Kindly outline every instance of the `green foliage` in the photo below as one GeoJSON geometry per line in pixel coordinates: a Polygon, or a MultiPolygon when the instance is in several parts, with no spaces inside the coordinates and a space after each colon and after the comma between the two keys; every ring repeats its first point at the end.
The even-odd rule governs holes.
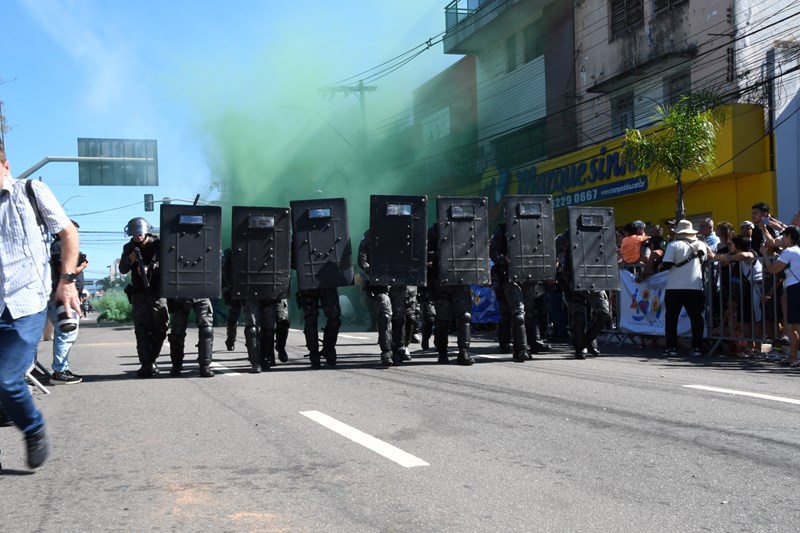
{"type": "Polygon", "coordinates": [[[716,165],[716,137],[724,119],[720,104],[720,99],[712,91],[702,91],[683,96],[673,107],[658,106],[657,111],[660,117],[661,128],[651,133],[645,134],[636,129],[627,129],[623,149],[623,155],[627,161],[639,168],[649,168],[656,178],[665,176],[675,180],[677,188],[677,197],[676,219],[686,218],[683,203],[683,171],[688,170],[703,174],[712,172],[716,165]]]}
{"type": "Polygon", "coordinates": [[[101,298],[97,302],[95,306],[101,311],[97,321],[104,320],[118,322],[130,322],[132,315],[132,309],[131,305],[128,301],[127,295],[121,290],[114,289],[109,291],[101,298]]]}

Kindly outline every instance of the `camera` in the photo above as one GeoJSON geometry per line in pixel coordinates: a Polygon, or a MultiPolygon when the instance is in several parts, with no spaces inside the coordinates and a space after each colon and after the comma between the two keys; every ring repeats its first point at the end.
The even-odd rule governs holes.
{"type": "Polygon", "coordinates": [[[79,321],[77,314],[70,308],[65,306],[64,302],[60,300],[56,302],[57,320],[54,325],[56,327],[63,332],[71,332],[77,329],[79,321]]]}
{"type": "Polygon", "coordinates": [[[85,253],[80,252],[79,255],[77,263],[77,266],[79,266],[85,262],[87,261],[87,257],[85,253]]]}

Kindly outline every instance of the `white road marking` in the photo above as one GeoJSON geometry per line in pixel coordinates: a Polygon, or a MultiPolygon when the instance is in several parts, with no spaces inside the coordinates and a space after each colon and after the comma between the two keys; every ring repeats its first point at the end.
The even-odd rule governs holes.
{"type": "Polygon", "coordinates": [[[430,466],[428,463],[400,449],[339,421],[325,414],[318,411],[305,411],[299,413],[327,428],[395,462],[404,467],[409,468],[419,466],[430,466]]]}
{"type": "Polygon", "coordinates": [[[793,404],[800,405],[800,400],[796,399],[782,397],[734,390],[698,385],[684,385],[684,387],[689,388],[714,392],[745,396],[793,404]]]}
{"type": "Polygon", "coordinates": [[[339,334],[338,336],[344,338],[360,340],[370,340],[370,339],[365,337],[355,336],[343,334],[339,334]]]}
{"type": "Polygon", "coordinates": [[[481,358],[498,359],[502,359],[506,358],[504,356],[490,355],[485,355],[483,354],[479,355],[475,354],[474,357],[481,358]]]}
{"type": "MultiPolygon", "coordinates": [[[[226,376],[241,376],[242,374],[220,364],[213,361],[210,365],[213,369],[219,371],[220,374],[226,376]]],[[[195,362],[191,363],[184,363],[184,368],[197,368],[200,366],[195,362]]]]}

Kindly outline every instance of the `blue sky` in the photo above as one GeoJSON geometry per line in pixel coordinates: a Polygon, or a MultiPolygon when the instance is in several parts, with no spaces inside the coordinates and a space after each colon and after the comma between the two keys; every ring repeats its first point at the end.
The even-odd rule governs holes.
{"type": "MultiPolygon", "coordinates": [[[[159,212],[144,213],[143,194],[189,200],[199,193],[204,200],[213,201],[220,195],[213,160],[214,129],[227,111],[276,121],[289,132],[313,127],[329,128],[336,137],[355,139],[359,131],[323,117],[359,114],[355,97],[322,98],[318,89],[361,73],[436,36],[444,30],[444,0],[357,0],[328,2],[320,0],[141,1],[75,0],[3,0],[0,15],[3,20],[4,47],[0,48],[0,95],[11,131],[6,134],[6,147],[13,174],[19,174],[47,156],[76,156],[78,137],[157,139],[160,187],[79,187],[76,163],[50,163],[34,174],[50,185],[67,211],[82,226],[82,249],[89,257],[88,278],[104,277],[126,240],[121,229],[133,216],[145,216],[157,226],[159,212]]],[[[399,70],[373,83],[379,88],[368,97],[369,128],[378,128],[411,105],[411,91],[457,60],[457,56],[445,56],[439,43],[399,70]]]]}

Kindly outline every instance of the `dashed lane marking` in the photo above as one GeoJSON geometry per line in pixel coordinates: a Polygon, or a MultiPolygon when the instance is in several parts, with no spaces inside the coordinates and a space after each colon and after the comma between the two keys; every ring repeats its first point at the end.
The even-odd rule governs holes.
{"type": "Polygon", "coordinates": [[[319,411],[302,411],[300,414],[341,435],[391,460],[404,467],[408,468],[420,466],[430,466],[428,463],[396,447],[337,420],[319,411]]]}
{"type": "Polygon", "coordinates": [[[370,339],[365,337],[348,335],[344,334],[340,334],[337,336],[344,338],[360,340],[372,340],[370,339]]]}
{"type": "MultiPolygon", "coordinates": [[[[225,376],[241,376],[241,373],[224,366],[216,362],[212,362],[210,366],[216,371],[225,376]]],[[[200,367],[196,362],[192,363],[184,363],[184,368],[190,368],[192,369],[200,367]]]]}
{"type": "Polygon", "coordinates": [[[714,392],[744,396],[793,404],[800,405],[800,400],[796,399],[782,397],[749,392],[720,388],[697,385],[685,385],[683,387],[714,392]]]}

